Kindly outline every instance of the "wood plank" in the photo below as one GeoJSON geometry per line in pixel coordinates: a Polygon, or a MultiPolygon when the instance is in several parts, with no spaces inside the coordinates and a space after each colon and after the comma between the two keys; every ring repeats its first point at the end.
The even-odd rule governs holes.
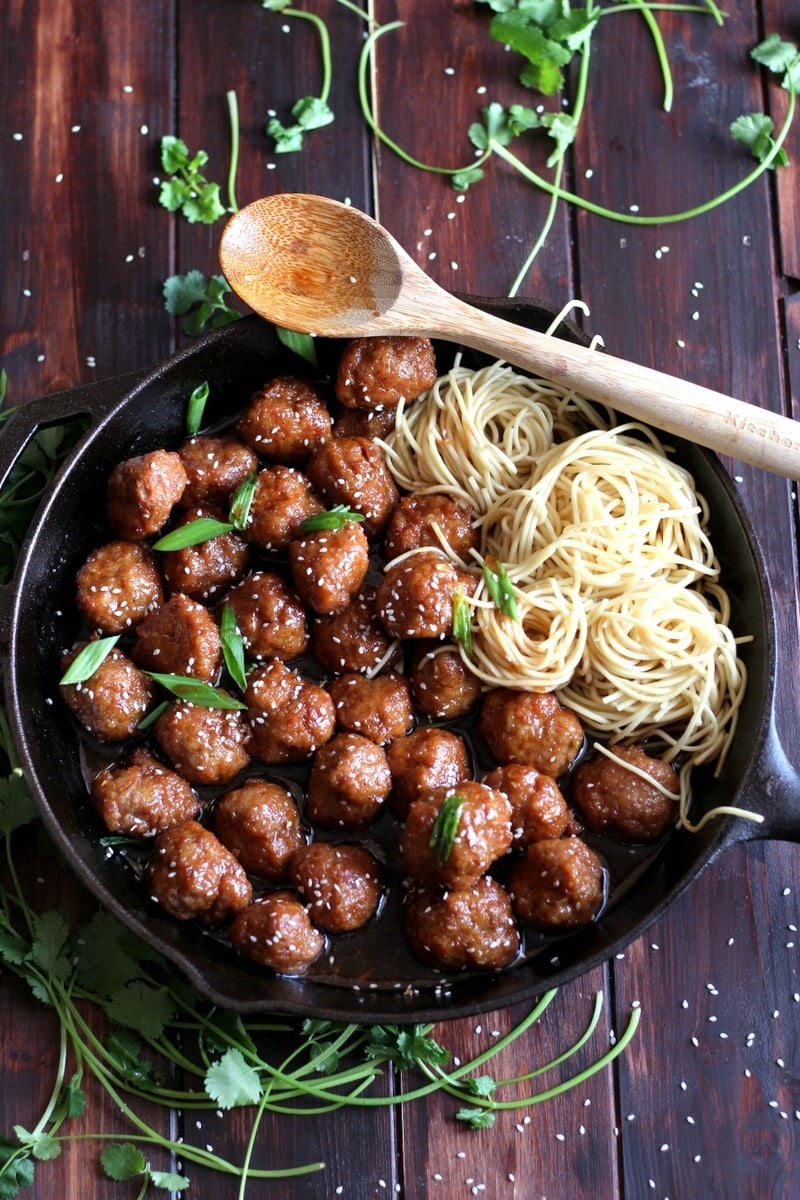
{"type": "MultiPolygon", "coordinates": [[[[695,882],[672,910],[614,964],[615,991],[623,1006],[640,997],[645,1008],[639,1034],[619,1066],[623,1194],[692,1195],[790,1196],[797,1188],[797,1170],[791,1165],[796,1133],[779,1112],[791,1114],[789,1075],[776,1061],[789,1061],[796,965],[791,951],[779,952],[780,934],[795,918],[794,902],[781,893],[797,864],[797,849],[778,844],[730,852],[695,882]]],[[[769,191],[764,182],[709,215],[671,227],[624,228],[581,214],[577,223],[582,292],[592,308],[592,322],[612,350],[780,410],[783,406],[778,314],[769,269],[771,258],[769,191]],[[647,296],[647,305],[631,302],[636,293],[647,296]]],[[[758,34],[754,6],[742,5],[726,21],[724,37],[709,21],[677,15],[662,21],[680,86],[671,118],[656,111],[657,83],[644,29],[608,28],[609,41],[598,41],[594,101],[599,111],[616,113],[617,134],[600,125],[589,146],[576,147],[577,177],[589,170],[605,201],[625,209],[635,202],[642,213],[679,210],[733,184],[747,169],[725,134],[734,116],[760,107],[759,78],[739,64],[758,34]],[[613,71],[624,55],[641,66],[636,88],[620,93],[613,71]]],[[[780,566],[794,560],[791,485],[735,464],[733,468],[744,502],[755,518],[768,563],[773,562],[784,700],[779,713],[787,749],[794,752],[796,631],[794,590],[780,566]]]]}
{"type": "MultiPolygon", "coordinates": [[[[610,1070],[577,1093],[568,1093],[526,1113],[502,1114],[492,1132],[466,1132],[448,1117],[439,1098],[402,1110],[403,1179],[408,1195],[432,1194],[447,1200],[472,1188],[485,1189],[486,1196],[521,1197],[567,1194],[577,1196],[616,1195],[616,1141],[613,1118],[613,1078],[610,1070]]],[[[488,102],[530,103],[530,94],[519,86],[504,48],[488,39],[489,10],[462,4],[437,6],[406,3],[382,5],[381,20],[403,19],[406,27],[383,36],[376,46],[376,81],[380,124],[405,150],[431,164],[453,166],[468,162],[472,150],[465,131],[488,102]],[[424,96],[428,118],[423,127],[409,100],[409,88],[424,96]],[[426,54],[416,52],[424,25],[426,54]]],[[[547,215],[548,201],[498,161],[488,165],[487,178],[459,199],[445,178],[424,174],[380,144],[377,148],[378,210],[382,221],[430,275],[448,289],[498,296],[509,290],[547,215]]],[[[506,1077],[523,1071],[565,1048],[576,1034],[594,989],[605,989],[604,971],[598,970],[562,990],[536,1030],[504,1052],[501,1061],[487,1068],[506,1077]]],[[[518,293],[546,300],[558,308],[573,295],[568,214],[562,209],[551,236],[518,293]]],[[[510,1011],[446,1024],[442,1037],[466,1056],[488,1029],[505,1028],[522,1014],[519,1005],[510,1011]]],[[[548,152],[540,140],[520,152],[541,170],[548,152]]]]}

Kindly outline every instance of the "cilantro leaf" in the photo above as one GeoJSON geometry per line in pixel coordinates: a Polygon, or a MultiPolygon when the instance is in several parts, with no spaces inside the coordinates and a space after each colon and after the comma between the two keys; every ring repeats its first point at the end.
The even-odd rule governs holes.
{"type": "Polygon", "coordinates": [[[454,190],[460,192],[466,192],[472,184],[479,182],[484,178],[484,170],[478,166],[457,171],[451,176],[451,185],[454,190]]]}
{"type": "Polygon", "coordinates": [[[492,1128],[495,1122],[495,1114],[491,1109],[471,1108],[461,1108],[456,1113],[456,1119],[466,1123],[473,1129],[485,1129],[492,1128]]]}
{"type": "Polygon", "coordinates": [[[151,1040],[159,1038],[173,1015],[174,1008],[172,999],[167,989],[153,986],[136,980],[116,990],[106,1002],[105,1008],[110,1019],[121,1025],[139,1032],[144,1037],[151,1040]]]}
{"type": "Polygon", "coordinates": [[[142,973],[138,941],[115,917],[105,910],[97,910],[89,920],[78,931],[73,948],[77,953],[75,972],[78,983],[95,996],[106,998],[131,981],[141,977],[142,973]]]}
{"type": "Polygon", "coordinates": [[[117,1029],[108,1036],[106,1047],[113,1059],[116,1070],[124,1080],[140,1089],[152,1089],[154,1085],[154,1066],[149,1060],[142,1057],[143,1045],[131,1030],[117,1029]]]}
{"type": "Polygon", "coordinates": [[[577,123],[574,115],[566,112],[545,113],[541,119],[541,126],[547,129],[550,136],[556,143],[556,147],[547,160],[547,166],[554,166],[573,142],[577,133],[577,123]]]}
{"type": "Polygon", "coordinates": [[[266,133],[274,139],[276,153],[290,153],[302,150],[304,133],[330,124],[334,119],[334,113],[321,97],[305,96],[296,101],[291,110],[295,122],[285,127],[278,118],[274,117],[267,124],[266,133]]]}
{"type": "Polygon", "coordinates": [[[210,1098],[223,1109],[257,1103],[261,1097],[262,1087],[257,1071],[248,1063],[238,1048],[231,1048],[224,1053],[220,1059],[209,1067],[205,1077],[205,1088],[210,1098]]]}
{"type": "Polygon", "coordinates": [[[800,56],[797,47],[792,43],[783,41],[778,34],[772,33],[763,41],[751,50],[750,55],[753,60],[766,67],[775,74],[784,74],[782,85],[788,89],[788,81],[797,67],[800,56]]]}
{"type": "Polygon", "coordinates": [[[84,1112],[86,1107],[86,1095],[81,1086],[81,1076],[76,1071],[62,1088],[53,1115],[54,1122],[66,1118],[73,1118],[81,1116],[84,1112]]]}
{"type": "Polygon", "coordinates": [[[0,1143],[0,1165],[2,1169],[0,1175],[0,1200],[12,1200],[21,1188],[33,1186],[35,1170],[35,1163],[29,1154],[20,1154],[19,1145],[7,1142],[3,1139],[0,1143]]]}
{"type": "Polygon", "coordinates": [[[36,818],[36,810],[23,774],[20,769],[15,769],[9,776],[0,778],[0,834],[7,836],[36,818]]]}
{"type": "Polygon", "coordinates": [[[417,1024],[405,1027],[390,1025],[378,1025],[370,1028],[368,1041],[364,1049],[364,1056],[371,1061],[390,1061],[398,1070],[407,1070],[423,1064],[442,1067],[449,1061],[450,1053],[427,1033],[427,1026],[417,1024]]]}
{"type": "Polygon", "coordinates": [[[147,1162],[141,1151],[130,1143],[112,1143],[105,1147],[100,1156],[100,1161],[107,1176],[117,1182],[129,1181],[144,1173],[147,1168],[147,1162]]]}
{"type": "Polygon", "coordinates": [[[61,1146],[59,1142],[46,1132],[31,1133],[20,1125],[14,1125],[14,1132],[21,1144],[28,1149],[33,1156],[40,1161],[50,1161],[58,1157],[61,1152],[61,1146]]]}
{"type": "Polygon", "coordinates": [[[154,1187],[166,1190],[181,1192],[190,1186],[190,1180],[186,1177],[170,1172],[159,1171],[150,1169],[149,1174],[149,1181],[154,1187]]]}
{"type": "Polygon", "coordinates": [[[64,915],[56,910],[50,910],[44,913],[35,915],[33,923],[33,939],[29,958],[50,977],[62,981],[70,975],[71,967],[67,952],[67,946],[70,930],[64,915]]]}
{"type": "MultiPolygon", "coordinates": [[[[749,149],[756,160],[764,163],[775,146],[773,135],[774,125],[772,118],[762,113],[749,113],[739,117],[730,125],[730,132],[735,139],[749,149]]],[[[782,146],[769,164],[770,169],[788,165],[790,159],[782,146]]]]}
{"type": "Polygon", "coordinates": [[[546,35],[543,29],[530,13],[518,8],[495,16],[491,22],[490,33],[492,38],[509,46],[528,60],[520,78],[524,85],[535,89],[546,95],[553,95],[564,86],[563,68],[571,61],[573,50],[568,46],[546,35]]]}
{"type": "Polygon", "coordinates": [[[162,289],[165,301],[165,308],[170,315],[182,317],[181,327],[187,335],[196,336],[205,331],[219,328],[239,318],[242,314],[227,304],[225,296],[232,290],[222,275],[214,275],[207,279],[199,270],[193,270],[183,275],[174,275],[166,278],[162,289]]]}

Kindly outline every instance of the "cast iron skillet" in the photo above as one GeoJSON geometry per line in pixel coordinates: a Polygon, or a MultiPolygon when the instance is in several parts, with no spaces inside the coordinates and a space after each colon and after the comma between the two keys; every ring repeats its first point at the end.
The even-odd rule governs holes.
{"type": "MultiPolygon", "coordinates": [[[[654,922],[720,850],[752,837],[799,837],[800,779],[786,759],[774,730],[775,634],[770,589],[754,534],[730,481],[712,454],[686,443],[676,444],[676,457],[694,474],[698,488],[710,500],[712,535],[733,604],[733,630],[754,636],[742,650],[750,678],[736,738],[720,779],[695,778],[693,816],[722,803],[760,811],[766,819],[761,826],[738,819],[716,819],[695,835],[676,828],[643,860],[633,859],[629,876],[597,922],[573,935],[530,943],[525,959],[502,974],[454,976],[442,987],[442,978],[414,963],[399,937],[387,936],[387,913],[357,942],[340,939],[341,976],[287,979],[241,962],[217,936],[174,921],[152,905],[128,861],[120,854],[107,855],[99,840],[102,832],[88,805],[74,724],[57,696],[58,656],[77,634],[73,610],[74,576],[90,549],[110,536],[104,525],[105,483],[112,465],[126,457],[183,441],[186,397],[201,380],[210,381],[210,420],[219,420],[242,406],[255,388],[276,373],[298,370],[298,360],[281,346],[272,327],[249,316],[213,334],[149,372],[38,399],[15,411],[0,437],[0,487],[35,431],[80,413],[90,417],[90,428],[65,464],[34,519],[12,583],[0,590],[0,628],[7,706],[18,755],[45,824],[69,864],[99,901],[185,973],[199,991],[219,1005],[244,1011],[272,1011],[369,1022],[438,1020],[496,1009],[560,985],[605,960],[654,922]]],[[[531,302],[472,300],[528,327],[547,328],[553,313],[531,302]]],[[[374,833],[380,851],[388,818],[382,816],[374,833]]],[[[453,346],[442,346],[442,366],[452,361],[453,346]]],[[[336,344],[321,344],[321,353],[335,354],[336,344]]]]}

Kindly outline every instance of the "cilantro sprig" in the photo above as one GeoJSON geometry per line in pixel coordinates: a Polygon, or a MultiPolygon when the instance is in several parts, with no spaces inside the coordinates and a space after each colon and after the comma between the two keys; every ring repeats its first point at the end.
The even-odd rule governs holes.
{"type": "Polygon", "coordinates": [[[266,132],[273,140],[275,152],[279,154],[293,153],[302,150],[304,143],[304,135],[331,124],[336,118],[328,103],[332,79],[331,45],[329,32],[324,20],[315,13],[292,8],[288,0],[262,0],[262,6],[266,9],[278,12],[283,16],[302,19],[312,23],[318,36],[322,69],[322,81],[319,96],[307,95],[297,100],[291,107],[292,122],[286,126],[274,115],[267,121],[266,132]]]}
{"type": "Polygon", "coordinates": [[[185,141],[174,135],[166,135],[161,138],[160,149],[161,166],[169,177],[160,183],[159,203],[170,212],[180,211],[188,222],[212,224],[226,212],[220,198],[220,185],[206,179],[201,170],[210,158],[203,149],[191,154],[185,141]]]}

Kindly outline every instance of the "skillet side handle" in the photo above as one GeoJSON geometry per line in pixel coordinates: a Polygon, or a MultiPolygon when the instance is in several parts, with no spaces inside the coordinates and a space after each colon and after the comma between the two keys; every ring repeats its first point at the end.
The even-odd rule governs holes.
{"type": "Polygon", "coordinates": [[[749,772],[742,797],[736,805],[763,814],[763,822],[758,823],[748,819],[737,819],[731,826],[730,844],[763,839],[786,840],[800,844],[800,775],[785,753],[771,715],[763,743],[749,772]]]}
{"type": "MultiPolygon", "coordinates": [[[[87,385],[39,396],[12,409],[6,419],[0,426],[0,491],[4,488],[27,447],[39,431],[78,418],[84,417],[95,423],[150,373],[148,369],[110,378],[87,385]]],[[[10,606],[13,583],[0,584],[0,646],[6,646],[10,606]]]]}
{"type": "Polygon", "coordinates": [[[6,419],[0,426],[0,490],[5,485],[11,472],[25,449],[37,432],[79,417],[86,417],[94,422],[142,381],[150,373],[148,368],[73,388],[42,395],[13,408],[6,419]]]}

